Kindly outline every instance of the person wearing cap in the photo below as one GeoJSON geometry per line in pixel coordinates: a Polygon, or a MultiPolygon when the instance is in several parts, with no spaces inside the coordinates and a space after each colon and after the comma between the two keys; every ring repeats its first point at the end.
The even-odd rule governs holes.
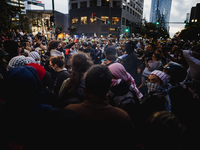
{"type": "Polygon", "coordinates": [[[10,55],[2,49],[0,47],[0,75],[4,76],[7,70],[6,67],[7,69],[7,65],[6,56],[10,55]]]}
{"type": "Polygon", "coordinates": [[[101,65],[106,66],[108,66],[114,63],[115,63],[115,62],[117,58],[117,52],[115,48],[113,47],[108,47],[106,50],[105,55],[106,61],[103,61],[101,64],[101,65]]]}

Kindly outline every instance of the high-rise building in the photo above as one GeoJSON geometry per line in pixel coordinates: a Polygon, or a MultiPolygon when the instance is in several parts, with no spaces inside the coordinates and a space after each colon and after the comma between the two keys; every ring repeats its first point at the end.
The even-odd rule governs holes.
{"type": "Polygon", "coordinates": [[[172,0],[152,0],[151,7],[150,18],[150,22],[154,23],[159,22],[160,22],[160,26],[163,27],[169,31],[169,24],[170,16],[171,8],[172,0]]]}
{"type": "Polygon", "coordinates": [[[134,30],[134,24],[142,21],[143,9],[144,0],[69,0],[69,25],[75,25],[77,28],[77,34],[81,35],[85,34],[83,35],[93,36],[95,32],[97,36],[106,36],[110,34],[118,36],[118,32],[115,28],[121,28],[121,33],[127,33],[131,34],[134,30]],[[95,13],[95,17],[91,15],[95,13]]]}
{"type": "Polygon", "coordinates": [[[192,7],[191,9],[190,18],[190,22],[200,22],[200,3],[198,3],[197,2],[196,7],[192,7]]]}

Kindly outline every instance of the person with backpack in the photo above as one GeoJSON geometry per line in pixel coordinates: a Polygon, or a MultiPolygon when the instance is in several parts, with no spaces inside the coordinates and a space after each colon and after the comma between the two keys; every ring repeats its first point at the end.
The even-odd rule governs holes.
{"type": "Polygon", "coordinates": [[[143,96],[141,92],[137,89],[136,84],[133,78],[125,69],[122,64],[118,63],[113,63],[108,67],[112,74],[112,82],[111,87],[108,93],[108,97],[111,105],[116,106],[128,112],[128,113],[132,120],[134,120],[135,110],[136,110],[138,105],[139,105],[139,98],[140,100],[143,96]]]}

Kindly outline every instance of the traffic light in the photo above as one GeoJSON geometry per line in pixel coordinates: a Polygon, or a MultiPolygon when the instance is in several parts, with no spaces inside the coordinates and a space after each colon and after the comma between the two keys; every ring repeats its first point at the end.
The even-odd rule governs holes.
{"type": "Polygon", "coordinates": [[[55,21],[55,17],[54,16],[50,16],[50,22],[54,22],[55,21]]]}
{"type": "Polygon", "coordinates": [[[45,26],[49,27],[49,25],[48,18],[44,23],[45,26]]]}
{"type": "Polygon", "coordinates": [[[92,19],[94,20],[96,17],[96,13],[92,13],[92,19]]]}
{"type": "Polygon", "coordinates": [[[125,32],[128,33],[129,31],[128,27],[127,29],[126,27],[125,32]]]}
{"type": "Polygon", "coordinates": [[[110,24],[110,23],[109,19],[106,19],[106,24],[110,24]]]}
{"type": "Polygon", "coordinates": [[[161,23],[157,21],[156,24],[157,25],[159,25],[161,23]]]}
{"type": "Polygon", "coordinates": [[[184,25],[186,29],[189,25],[190,24],[186,22],[186,21],[185,19],[184,24],[184,25]]]}
{"type": "Polygon", "coordinates": [[[54,16],[50,16],[50,26],[53,27],[54,25],[55,17],[54,16]]]}

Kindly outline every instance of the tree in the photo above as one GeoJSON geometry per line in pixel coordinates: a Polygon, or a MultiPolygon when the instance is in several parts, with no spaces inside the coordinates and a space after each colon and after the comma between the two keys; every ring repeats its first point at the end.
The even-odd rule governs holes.
{"type": "Polygon", "coordinates": [[[147,38],[152,38],[156,39],[161,37],[163,38],[167,38],[169,37],[169,33],[168,32],[165,28],[161,28],[160,26],[156,25],[156,23],[149,22],[149,23],[145,20],[147,19],[143,19],[142,22],[140,29],[140,34],[143,36],[147,36],[147,38]]]}
{"type": "Polygon", "coordinates": [[[200,40],[200,22],[198,23],[191,23],[184,29],[183,29],[179,35],[179,38],[186,40],[196,40],[196,39],[200,40]]]}
{"type": "Polygon", "coordinates": [[[19,28],[19,25],[22,25],[23,29],[24,30],[28,32],[30,31],[29,24],[29,20],[26,16],[21,14],[21,10],[25,8],[26,7],[19,6],[21,7],[17,6],[13,6],[8,4],[7,3],[5,0],[1,0],[0,3],[1,8],[0,11],[0,29],[6,31],[4,30],[8,30],[10,28],[15,29],[19,28]],[[20,24],[16,24],[12,23],[12,18],[14,18],[17,16],[15,15],[19,15],[19,21],[18,23],[20,24]]]}
{"type": "Polygon", "coordinates": [[[77,27],[73,25],[72,25],[68,27],[68,32],[69,30],[70,35],[76,34],[77,32],[77,27]]]}

